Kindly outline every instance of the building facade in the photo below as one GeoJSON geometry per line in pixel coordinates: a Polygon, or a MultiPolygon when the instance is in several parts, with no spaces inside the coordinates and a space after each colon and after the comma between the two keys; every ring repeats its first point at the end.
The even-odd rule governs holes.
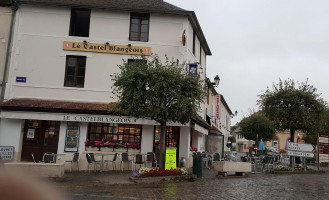
{"type": "MultiPolygon", "coordinates": [[[[206,65],[206,56],[212,55],[194,12],[185,10],[159,0],[139,0],[124,2],[118,0],[100,1],[83,0],[77,1],[60,1],[52,2],[41,0],[36,1],[16,0],[17,6],[13,36],[12,52],[4,101],[1,105],[0,146],[13,146],[15,150],[13,161],[32,161],[31,154],[39,161],[45,152],[50,152],[70,156],[75,152],[82,153],[86,152],[85,142],[105,140],[124,146],[135,145],[141,153],[156,152],[159,135],[158,125],[155,121],[147,119],[135,119],[128,116],[119,116],[112,112],[110,102],[117,102],[116,98],[111,91],[112,82],[111,75],[120,72],[118,67],[123,59],[133,63],[137,59],[133,56],[156,54],[163,60],[166,56],[187,63],[185,67],[201,79],[205,79],[206,65]]],[[[167,147],[177,147],[177,161],[183,158],[190,159],[191,135],[195,133],[202,136],[208,134],[208,128],[205,122],[205,115],[206,105],[202,105],[200,112],[200,117],[185,125],[174,123],[168,124],[166,141],[167,147]]],[[[200,147],[205,145],[200,141],[200,147]]]]}

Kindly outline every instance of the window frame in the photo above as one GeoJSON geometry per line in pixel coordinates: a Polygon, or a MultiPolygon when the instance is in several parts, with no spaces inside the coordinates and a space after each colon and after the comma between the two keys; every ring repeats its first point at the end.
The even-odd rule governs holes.
{"type": "Polygon", "coordinates": [[[148,42],[149,40],[149,36],[150,18],[150,14],[148,13],[130,13],[130,18],[129,35],[129,41],[135,41],[148,42]],[[141,24],[143,17],[147,17],[148,23],[147,32],[147,36],[146,40],[142,40],[141,37],[142,30],[141,32],[142,22],[141,24]],[[136,32],[132,30],[132,25],[133,25],[132,21],[133,17],[137,17],[138,19],[138,33],[137,31],[138,36],[137,39],[133,39],[132,36],[132,32],[136,32]]]}
{"type": "Polygon", "coordinates": [[[71,87],[84,88],[85,81],[86,67],[86,63],[87,61],[86,56],[67,55],[66,55],[65,73],[64,82],[64,87],[71,87]],[[76,60],[76,62],[74,72],[73,78],[74,80],[72,85],[69,85],[68,82],[67,77],[72,75],[68,75],[68,71],[69,65],[68,67],[69,58],[75,58],[76,60]],[[83,83],[82,85],[78,85],[77,82],[77,78],[81,76],[78,76],[78,69],[79,67],[78,62],[79,64],[78,59],[84,59],[84,72],[83,79],[84,77],[83,83]]]}
{"type": "Polygon", "coordinates": [[[193,44],[192,51],[194,56],[195,56],[195,52],[196,40],[196,34],[194,30],[193,31],[193,44]]]}
{"type": "Polygon", "coordinates": [[[74,8],[71,8],[70,24],[69,31],[69,36],[84,37],[89,37],[90,29],[90,23],[91,13],[91,9],[74,8]],[[74,13],[74,11],[89,11],[89,19],[88,23],[83,22],[84,26],[89,26],[88,27],[88,33],[86,35],[79,33],[81,34],[77,34],[76,26],[74,26],[77,22],[77,17],[74,13]]]}

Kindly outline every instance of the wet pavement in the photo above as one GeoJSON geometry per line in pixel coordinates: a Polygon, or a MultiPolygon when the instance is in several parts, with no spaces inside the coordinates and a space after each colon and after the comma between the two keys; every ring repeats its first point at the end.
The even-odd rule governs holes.
{"type": "Polygon", "coordinates": [[[213,171],[204,172],[205,178],[199,179],[193,182],[182,181],[178,182],[162,182],[150,184],[132,184],[129,180],[131,172],[124,173],[120,172],[92,173],[94,174],[82,173],[71,173],[67,175],[62,179],[55,181],[56,187],[66,190],[74,200],[95,200],[118,199],[329,199],[329,173],[311,174],[288,174],[284,175],[264,174],[251,174],[245,177],[234,176],[222,177],[217,176],[213,171]],[[112,184],[120,181],[121,184],[112,184]]]}

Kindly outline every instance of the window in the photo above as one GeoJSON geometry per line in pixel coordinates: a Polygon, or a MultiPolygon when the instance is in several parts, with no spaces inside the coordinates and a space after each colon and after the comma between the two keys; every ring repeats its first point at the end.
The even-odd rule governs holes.
{"type": "Polygon", "coordinates": [[[140,145],[141,139],[141,131],[142,125],[125,124],[103,123],[90,123],[89,130],[88,139],[92,141],[105,139],[105,141],[113,142],[117,142],[125,144],[126,143],[139,143],[140,145]]]}
{"type": "Polygon", "coordinates": [[[128,59],[128,63],[129,65],[138,66],[142,64],[147,64],[147,61],[146,60],[136,59],[128,59]]]}
{"type": "Polygon", "coordinates": [[[130,26],[130,31],[129,40],[134,41],[142,41],[146,42],[148,41],[149,31],[149,19],[150,15],[149,14],[131,13],[130,26]]]}
{"type": "Polygon", "coordinates": [[[80,9],[72,8],[71,11],[71,16],[70,27],[69,36],[90,37],[89,36],[90,20],[90,16],[91,10],[89,9],[80,9]]]}
{"type": "Polygon", "coordinates": [[[84,87],[85,72],[86,62],[86,57],[84,56],[67,56],[66,59],[66,68],[65,77],[64,86],[69,87],[84,87]]]}
{"type": "Polygon", "coordinates": [[[193,53],[195,56],[195,45],[196,35],[194,29],[193,31],[193,53]]]}

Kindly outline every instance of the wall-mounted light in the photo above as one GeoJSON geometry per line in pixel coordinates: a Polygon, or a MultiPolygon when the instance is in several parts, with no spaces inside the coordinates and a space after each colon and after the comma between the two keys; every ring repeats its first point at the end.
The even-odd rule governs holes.
{"type": "Polygon", "coordinates": [[[84,43],[88,43],[85,39],[83,42],[84,43]]]}
{"type": "Polygon", "coordinates": [[[107,45],[109,45],[109,42],[104,43],[107,45]]]}
{"type": "Polygon", "coordinates": [[[129,44],[128,43],[128,47],[131,47],[133,45],[129,44]]]}
{"type": "Polygon", "coordinates": [[[214,85],[212,86],[217,87],[219,85],[220,79],[218,75],[216,75],[214,79],[214,82],[210,82],[209,84],[214,85]]]}

